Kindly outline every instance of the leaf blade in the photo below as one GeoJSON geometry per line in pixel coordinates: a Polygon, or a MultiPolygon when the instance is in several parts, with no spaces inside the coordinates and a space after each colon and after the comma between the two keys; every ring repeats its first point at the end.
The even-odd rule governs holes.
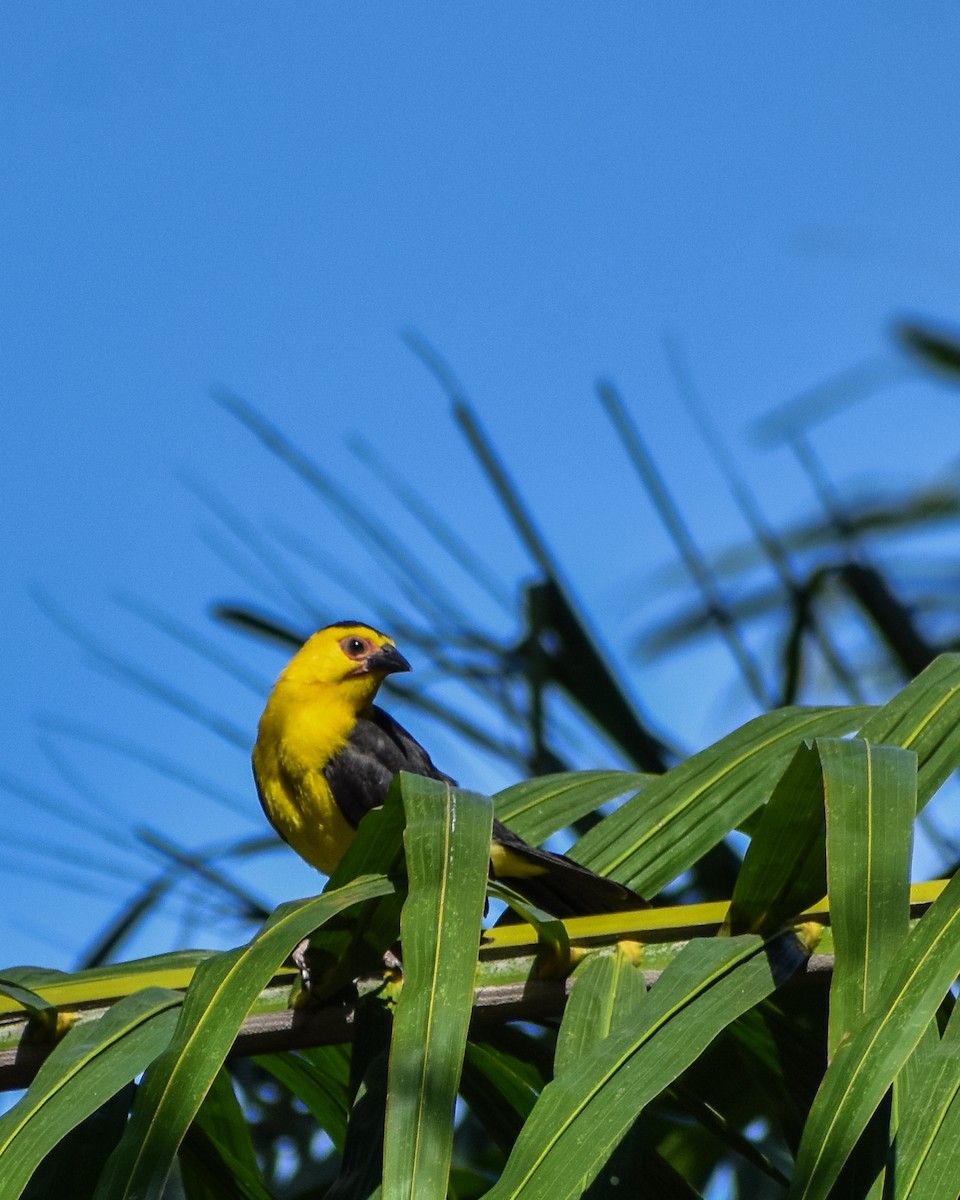
{"type": "Polygon", "coordinates": [[[424,777],[403,774],[400,778],[407,818],[405,840],[410,888],[401,919],[405,979],[397,1006],[390,1055],[384,1147],[383,1200],[446,1196],[453,1143],[453,1115],[470,1020],[488,868],[493,809],[489,799],[424,777]]]}

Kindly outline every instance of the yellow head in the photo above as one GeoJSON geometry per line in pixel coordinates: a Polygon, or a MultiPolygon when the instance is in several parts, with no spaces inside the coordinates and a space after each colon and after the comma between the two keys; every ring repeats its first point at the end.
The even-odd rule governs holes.
{"type": "Polygon", "coordinates": [[[370,626],[358,622],[342,621],[323,628],[309,638],[281,674],[278,685],[301,685],[334,688],[341,697],[349,697],[357,712],[371,703],[384,678],[391,673],[411,670],[410,665],[396,647],[392,638],[370,626]]]}

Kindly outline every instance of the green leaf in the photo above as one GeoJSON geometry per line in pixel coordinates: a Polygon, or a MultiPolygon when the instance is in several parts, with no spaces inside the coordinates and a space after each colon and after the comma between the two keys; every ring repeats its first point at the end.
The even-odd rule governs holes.
{"type": "Polygon", "coordinates": [[[0,978],[0,994],[14,1001],[25,1009],[32,1019],[52,1040],[56,1033],[57,1019],[57,1011],[54,1005],[30,989],[17,982],[8,975],[0,978]]]}
{"type": "Polygon", "coordinates": [[[798,1154],[790,1200],[824,1200],[871,1117],[926,1030],[946,992],[960,973],[960,876],[955,876],[908,936],[858,1028],[840,1048],[828,1070],[810,1112],[798,1154]]]}
{"type": "Polygon", "coordinates": [[[955,1008],[953,1018],[931,1054],[922,1063],[915,1079],[911,1080],[911,1104],[904,1111],[896,1137],[897,1163],[894,1195],[896,1199],[955,1200],[960,1172],[960,1022],[957,1016],[960,1009],[955,1008]]]}
{"type": "Polygon", "coordinates": [[[345,1141],[349,1103],[349,1078],[350,1050],[348,1045],[329,1045],[289,1052],[258,1056],[253,1060],[275,1078],[303,1103],[330,1138],[337,1150],[342,1153],[345,1141]]]}
{"type": "Polygon", "coordinates": [[[225,1068],[221,1068],[203,1101],[193,1125],[194,1129],[200,1128],[220,1151],[226,1152],[243,1172],[260,1180],[260,1173],[248,1123],[235,1092],[229,1073],[225,1068]]]}
{"type": "Polygon", "coordinates": [[[654,986],[635,1025],[606,1036],[581,1062],[579,1071],[570,1070],[547,1086],[524,1128],[498,1184],[489,1193],[488,1200],[549,1196],[554,1200],[579,1197],[633,1123],[642,1108],[688,1067],[721,1030],[775,989],[805,957],[794,934],[790,930],[765,943],[757,937],[702,939],[687,946],[654,986]]]}
{"type": "Polygon", "coordinates": [[[405,838],[409,891],[401,918],[404,976],[391,1044],[384,1149],[383,1193],[385,1200],[442,1198],[446,1195],[452,1151],[454,1107],[470,1020],[488,870],[493,811],[490,799],[420,776],[403,774],[400,778],[407,818],[405,838]]]}
{"type": "Polygon", "coordinates": [[[324,1200],[365,1200],[380,1195],[383,1155],[384,1119],[387,1100],[387,1078],[390,1043],[393,1026],[392,1014],[378,998],[368,994],[358,1001],[355,1016],[355,1033],[350,1065],[350,1087],[352,1099],[344,1148],[339,1171],[333,1184],[325,1194],[324,1200]]]}
{"type": "Polygon", "coordinates": [[[261,1179],[259,1171],[254,1172],[244,1163],[239,1162],[231,1152],[221,1145],[204,1130],[194,1125],[187,1133],[180,1151],[180,1176],[186,1200],[275,1200],[261,1179]]]}
{"type": "MultiPolygon", "coordinates": [[[[868,893],[873,897],[906,899],[898,937],[905,935],[909,895],[909,856],[916,803],[916,755],[900,749],[871,747],[863,740],[837,741],[819,738],[813,746],[801,745],[776,786],[758,822],[734,890],[726,927],[733,933],[774,930],[822,898],[827,890],[826,843],[826,807],[832,798],[835,811],[844,815],[834,826],[834,865],[837,872],[830,888],[832,905],[835,887],[843,887],[863,901],[869,884],[863,872],[870,871],[885,882],[868,893]],[[877,861],[881,846],[884,859],[877,861]],[[898,887],[891,891],[893,877],[898,887]]],[[[887,909],[879,916],[886,932],[887,909]]],[[[858,963],[856,951],[845,962],[858,963]]],[[[862,903],[853,920],[863,915],[862,903]]]]}
{"type": "MultiPolygon", "coordinates": [[[[643,972],[619,943],[613,954],[591,955],[575,975],[573,988],[566,1006],[558,1035],[555,1057],[555,1074],[561,1081],[566,1073],[579,1071],[582,1058],[612,1032],[641,1020],[647,991],[643,972]]],[[[639,1119],[625,1133],[584,1194],[590,1200],[622,1195],[621,1183],[640,1168],[647,1177],[658,1157],[647,1143],[639,1119]]]]}
{"type": "Polygon", "coordinates": [[[179,1155],[181,1178],[187,1200],[272,1200],[262,1178],[252,1143],[249,1126],[238,1101],[227,1070],[221,1069],[206,1096],[182,1144],[179,1155]]]}
{"type": "Polygon", "coordinates": [[[858,735],[868,742],[897,746],[914,751],[919,763],[918,804],[922,808],[960,764],[960,654],[945,654],[940,656],[905,688],[872,715],[861,727],[858,735]]]}
{"type": "Polygon", "coordinates": [[[824,784],[820,757],[812,745],[801,744],[774,787],[769,802],[759,811],[756,827],[736,882],[724,930],[735,935],[748,932],[764,933],[776,930],[823,896],[826,890],[824,784]]]}
{"type": "Polygon", "coordinates": [[[494,796],[495,815],[520,836],[533,844],[540,845],[552,835],[609,802],[629,792],[636,793],[657,777],[635,772],[607,770],[590,770],[540,776],[514,785],[494,796]]]}
{"type": "Polygon", "coordinates": [[[618,944],[613,954],[592,954],[574,976],[574,983],[559,1030],[555,1055],[555,1073],[559,1078],[568,1070],[579,1070],[582,1056],[608,1035],[627,1024],[641,1019],[642,1006],[648,997],[644,975],[624,948],[618,944]]]}
{"type": "MultiPolygon", "coordinates": [[[[849,741],[817,741],[816,748],[822,764],[826,818],[826,863],[835,959],[830,991],[828,1054],[832,1059],[843,1039],[859,1022],[909,931],[912,833],[916,811],[917,759],[913,752],[889,746],[873,746],[857,738],[849,741]]],[[[890,1095],[874,1114],[842,1172],[840,1190],[846,1194],[881,1197],[891,1138],[890,1095]]]]}
{"type": "Polygon", "coordinates": [[[650,783],[639,795],[622,806],[583,837],[570,856],[602,874],[608,874],[649,898],[700,858],[764,802],[802,739],[817,736],[836,736],[855,728],[868,710],[861,708],[788,708],[762,715],[650,783]]]}
{"type": "Polygon", "coordinates": [[[467,1044],[459,1093],[505,1155],[509,1153],[546,1081],[537,1063],[538,1045],[522,1045],[534,1041],[521,1030],[507,1026],[498,1032],[491,1031],[488,1037],[496,1037],[497,1041],[470,1039],[467,1044]],[[509,1050],[505,1044],[505,1037],[512,1043],[509,1050]]]}
{"type": "Polygon", "coordinates": [[[873,746],[856,738],[850,741],[817,741],[816,750],[822,764],[827,823],[826,858],[835,959],[830,995],[829,1055],[833,1057],[843,1037],[859,1023],[909,932],[912,831],[916,809],[917,759],[912,752],[888,746],[873,746]]]}
{"type": "Polygon", "coordinates": [[[66,1135],[139,1074],[170,1042],[183,996],[165,989],[149,988],[117,1002],[97,1021],[79,1025],[69,1031],[41,1066],[25,1096],[0,1119],[0,1200],[17,1200],[40,1161],[66,1135]]]}
{"type": "Polygon", "coordinates": [[[131,1081],[103,1103],[99,1108],[63,1137],[41,1162],[23,1192],[23,1200],[48,1200],[52,1197],[68,1197],[72,1200],[90,1200],[104,1165],[123,1133],[137,1088],[131,1081]]]}
{"type": "Polygon", "coordinates": [[[60,970],[28,966],[5,967],[2,972],[2,978],[5,983],[10,983],[30,989],[35,989],[60,982],[73,977],[66,972],[60,970]]]}
{"type": "Polygon", "coordinates": [[[278,908],[260,934],[249,945],[204,961],[196,973],[185,998],[183,1010],[172,1045],[146,1073],[129,1126],[102,1179],[97,1200],[160,1200],[178,1147],[223,1062],[245,1017],[277,968],[305,936],[354,904],[391,893],[395,885],[383,876],[363,877],[314,899],[289,903],[278,908]]]}

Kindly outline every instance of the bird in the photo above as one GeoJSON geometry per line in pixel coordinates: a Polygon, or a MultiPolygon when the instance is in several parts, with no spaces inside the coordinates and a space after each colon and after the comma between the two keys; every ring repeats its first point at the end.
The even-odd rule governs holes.
{"type": "MultiPolygon", "coordinates": [[[[329,876],[336,868],[365,814],[383,803],[395,775],[401,770],[456,785],[454,780],[435,766],[426,750],[392,716],[373,702],[388,675],[412,670],[393,638],[364,622],[344,620],[325,626],[307,639],[280,674],[263,711],[252,756],[253,773],[260,803],[273,828],[306,862],[329,876]]],[[[599,875],[565,856],[532,846],[496,819],[493,824],[489,875],[553,917],[585,916],[647,907],[646,901],[623,885],[599,875]]]]}

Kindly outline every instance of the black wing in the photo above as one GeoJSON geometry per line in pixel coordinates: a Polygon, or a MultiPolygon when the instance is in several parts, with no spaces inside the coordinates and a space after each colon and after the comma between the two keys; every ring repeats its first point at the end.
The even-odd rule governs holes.
{"type": "Polygon", "coordinates": [[[423,747],[396,721],[386,712],[372,705],[367,715],[358,719],[345,747],[324,767],[323,772],[338,806],[354,829],[367,812],[383,803],[394,776],[403,771],[453,783],[451,777],[438,770],[423,747]]]}

